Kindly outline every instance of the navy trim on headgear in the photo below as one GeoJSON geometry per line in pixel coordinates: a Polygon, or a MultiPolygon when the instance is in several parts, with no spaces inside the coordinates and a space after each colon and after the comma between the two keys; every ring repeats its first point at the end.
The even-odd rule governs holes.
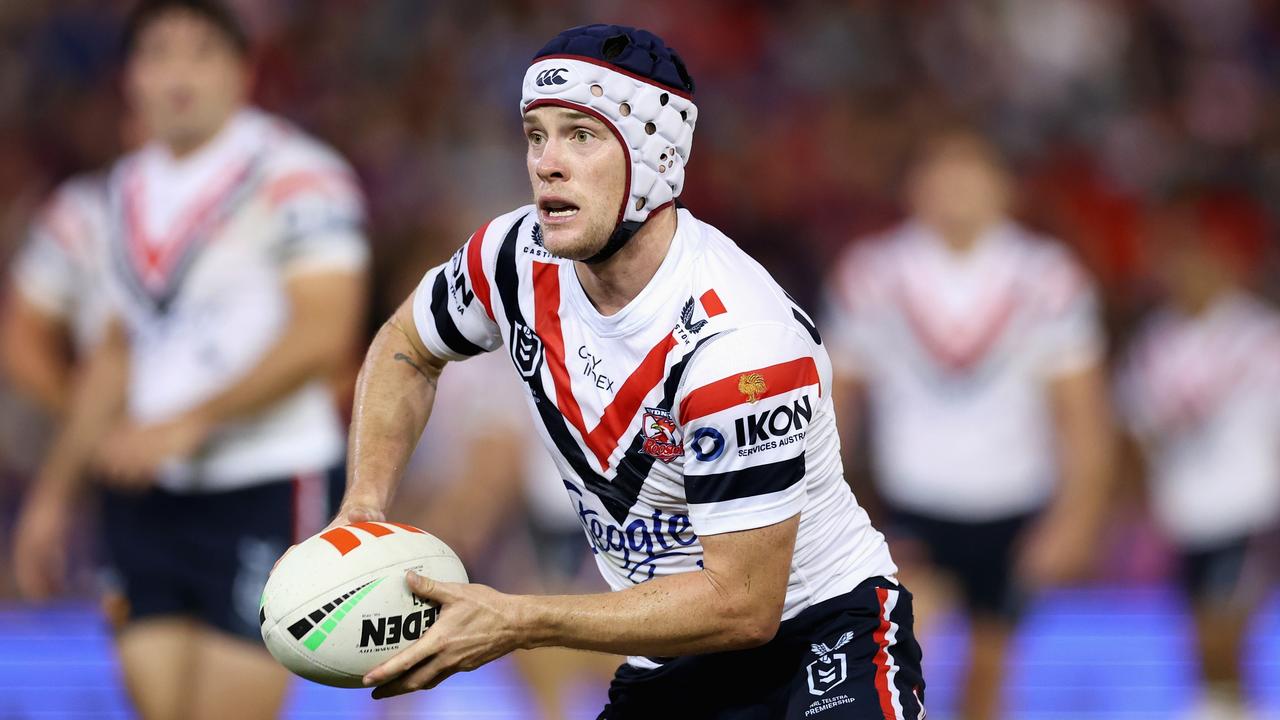
{"type": "Polygon", "coordinates": [[[554,55],[570,55],[602,61],[628,73],[688,96],[692,95],[695,89],[694,82],[678,54],[659,37],[648,31],[620,25],[592,24],[567,29],[553,38],[534,56],[533,60],[554,55]]]}

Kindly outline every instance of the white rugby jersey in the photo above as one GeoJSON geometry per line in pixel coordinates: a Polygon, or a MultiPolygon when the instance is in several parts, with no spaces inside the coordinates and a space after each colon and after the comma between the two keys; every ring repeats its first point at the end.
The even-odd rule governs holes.
{"type": "MultiPolygon", "coordinates": [[[[544,250],[534,205],[497,218],[475,233],[450,261],[428,272],[414,295],[416,328],[430,353],[454,362],[506,345],[515,371],[521,376],[538,431],[556,462],[574,510],[585,529],[601,573],[615,590],[656,577],[697,570],[703,557],[699,537],[761,527],[801,515],[783,617],[790,618],[808,606],[851,590],[865,578],[896,573],[882,536],[871,525],[844,480],[830,399],[830,363],[814,325],[762,268],[722,234],[681,208],[669,253],[647,287],[623,309],[607,318],[595,310],[579,283],[573,264],[544,250]]],[[[650,668],[653,662],[636,657],[631,662],[650,668]]]]}
{"type": "Polygon", "coordinates": [[[1280,312],[1242,293],[1220,298],[1209,310],[1198,316],[1189,316],[1168,308],[1158,312],[1136,337],[1119,374],[1117,386],[1121,414],[1149,458],[1149,483],[1156,517],[1176,542],[1192,547],[1232,540],[1272,525],[1280,518],[1280,312]]]}
{"type": "Polygon", "coordinates": [[[109,312],[104,289],[103,248],[108,230],[105,175],[86,174],[72,177],[60,185],[45,203],[31,225],[25,242],[11,270],[14,287],[33,305],[68,324],[77,352],[86,351],[99,337],[109,312]]]}
{"type": "Polygon", "coordinates": [[[908,222],[884,236],[854,246],[836,268],[829,291],[828,332],[838,370],[862,379],[869,391],[877,479],[887,500],[902,509],[974,523],[1034,511],[1048,500],[1056,482],[1055,437],[1048,386],[1050,380],[1085,370],[1102,359],[1103,342],[1090,280],[1060,245],[1038,237],[1010,222],[991,229],[966,253],[957,253],[922,223],[908,222]]]}
{"type": "MultiPolygon", "coordinates": [[[[241,379],[281,335],[290,315],[284,284],[290,275],[321,270],[359,270],[367,261],[368,249],[361,230],[364,206],[351,170],[335,153],[281,120],[248,108],[237,114],[208,144],[186,158],[174,159],[163,145],[151,144],[121,159],[111,170],[107,190],[110,224],[105,261],[114,307],[129,331],[131,354],[127,412],[140,422],[164,421],[196,406],[241,379]]],[[[197,458],[167,465],[158,484],[178,492],[224,490],[319,470],[342,459],[345,432],[324,379],[316,378],[259,414],[221,427],[197,458]]]]}

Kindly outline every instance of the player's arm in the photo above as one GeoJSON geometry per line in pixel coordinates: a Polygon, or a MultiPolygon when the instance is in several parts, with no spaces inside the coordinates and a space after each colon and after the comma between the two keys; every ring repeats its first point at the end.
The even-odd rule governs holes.
{"type": "Polygon", "coordinates": [[[412,574],[409,581],[414,593],[444,606],[436,623],[420,641],[366,676],[366,685],[381,685],[373,695],[379,698],[433,687],[454,673],[476,668],[516,649],[555,646],[626,655],[675,656],[751,648],[772,640],[780,623],[799,521],[798,515],[766,527],[701,537],[704,567],[700,571],[660,577],[619,592],[560,596],[510,596],[484,586],[442,583],[412,574]]]}
{"type": "Polygon", "coordinates": [[[16,389],[38,405],[51,416],[61,418],[65,413],[70,402],[71,390],[70,378],[74,360],[70,337],[70,330],[65,318],[48,312],[29,300],[20,292],[10,292],[6,301],[0,304],[0,345],[3,349],[3,365],[6,376],[16,389]]]}
{"type": "Polygon", "coordinates": [[[439,377],[446,362],[427,351],[416,329],[413,310],[414,299],[410,296],[379,330],[368,351],[357,381],[348,451],[349,471],[347,490],[336,523],[351,520],[380,520],[421,436],[433,405],[439,377]]]}
{"type": "Polygon", "coordinates": [[[337,371],[355,347],[364,315],[366,279],[364,270],[317,270],[291,276],[285,285],[290,317],[284,330],[253,367],[230,386],[198,406],[172,420],[154,425],[127,424],[111,434],[102,453],[114,475],[126,480],[143,481],[165,461],[175,457],[186,457],[195,452],[218,426],[260,412],[312,380],[337,371]]]}
{"type": "Polygon", "coordinates": [[[1077,580],[1087,574],[1095,558],[1096,543],[1106,520],[1105,513],[1113,485],[1116,441],[1104,367],[1101,332],[1097,326],[1096,302],[1084,279],[1068,273],[1061,299],[1053,303],[1043,331],[1043,349],[1047,364],[1046,391],[1054,425],[1058,471],[1057,492],[1020,559],[1020,570],[1031,584],[1055,584],[1077,580]]]}
{"type": "Polygon", "coordinates": [[[38,475],[26,498],[15,532],[14,565],[19,588],[28,598],[44,598],[58,591],[65,571],[64,546],[71,510],[83,486],[85,474],[98,442],[123,413],[129,362],[127,340],[121,327],[114,321],[108,324],[101,342],[78,372],[72,393],[69,415],[49,451],[38,475]]]}

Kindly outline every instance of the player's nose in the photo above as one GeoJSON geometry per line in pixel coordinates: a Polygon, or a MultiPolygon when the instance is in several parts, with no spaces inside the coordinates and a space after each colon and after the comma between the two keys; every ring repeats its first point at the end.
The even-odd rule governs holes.
{"type": "Polygon", "coordinates": [[[564,160],[563,144],[554,138],[547,141],[537,161],[535,169],[540,180],[547,182],[554,180],[567,180],[569,176],[568,168],[564,160]]]}

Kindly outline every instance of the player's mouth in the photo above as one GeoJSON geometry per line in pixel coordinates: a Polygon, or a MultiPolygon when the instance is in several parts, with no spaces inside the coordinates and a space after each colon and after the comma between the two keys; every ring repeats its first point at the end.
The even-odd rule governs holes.
{"type": "Polygon", "coordinates": [[[562,224],[572,221],[580,211],[578,206],[563,199],[552,197],[539,199],[538,205],[540,218],[543,224],[562,224]]]}

